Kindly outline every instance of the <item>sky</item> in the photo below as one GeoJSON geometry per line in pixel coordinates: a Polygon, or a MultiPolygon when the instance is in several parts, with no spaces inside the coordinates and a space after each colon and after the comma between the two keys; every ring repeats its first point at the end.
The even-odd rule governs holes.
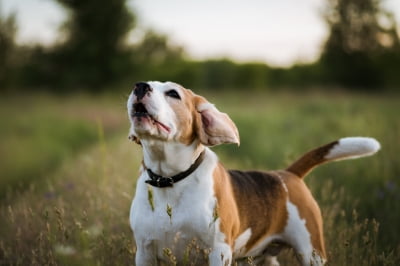
{"type": "MultiPolygon", "coordinates": [[[[168,36],[171,43],[183,46],[189,56],[196,59],[217,58],[228,57],[240,62],[251,61],[264,62],[274,66],[289,66],[296,62],[311,62],[317,59],[328,34],[328,29],[322,18],[325,0],[203,0],[128,0],[128,5],[135,13],[137,17],[137,28],[129,39],[136,40],[145,29],[153,29],[168,36]]],[[[57,32],[66,17],[66,11],[53,0],[0,0],[0,12],[4,15],[16,11],[19,28],[17,39],[20,43],[38,43],[51,44],[58,37],[57,32]]],[[[395,13],[396,19],[400,23],[400,0],[385,0],[384,5],[387,9],[395,13]]]]}

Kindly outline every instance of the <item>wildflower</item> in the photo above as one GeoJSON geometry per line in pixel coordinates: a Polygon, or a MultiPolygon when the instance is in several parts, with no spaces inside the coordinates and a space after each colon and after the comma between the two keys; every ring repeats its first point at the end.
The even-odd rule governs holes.
{"type": "Polygon", "coordinates": [[[70,256],[76,254],[76,249],[73,247],[69,245],[57,244],[56,244],[54,248],[56,253],[60,255],[66,256],[70,256]]]}

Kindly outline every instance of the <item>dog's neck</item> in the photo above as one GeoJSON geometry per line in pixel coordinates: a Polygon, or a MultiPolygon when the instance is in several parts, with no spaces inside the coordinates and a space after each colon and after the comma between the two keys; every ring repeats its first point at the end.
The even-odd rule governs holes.
{"type": "Polygon", "coordinates": [[[143,149],[143,157],[144,165],[149,169],[158,175],[167,176],[172,176],[184,171],[188,169],[194,162],[198,157],[203,150],[204,150],[204,146],[197,141],[194,141],[191,145],[186,145],[178,142],[174,142],[170,141],[168,142],[156,140],[141,140],[142,145],[143,149]]]}

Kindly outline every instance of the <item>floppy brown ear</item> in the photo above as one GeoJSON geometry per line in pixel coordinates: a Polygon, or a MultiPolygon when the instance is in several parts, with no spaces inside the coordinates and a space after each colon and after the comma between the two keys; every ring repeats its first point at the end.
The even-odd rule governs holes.
{"type": "Polygon", "coordinates": [[[201,143],[208,146],[212,146],[221,144],[225,143],[229,143],[240,144],[238,129],[234,123],[227,114],[220,112],[214,105],[210,103],[202,97],[196,95],[195,100],[195,106],[196,110],[200,116],[197,120],[197,125],[196,130],[199,137],[201,143]]]}

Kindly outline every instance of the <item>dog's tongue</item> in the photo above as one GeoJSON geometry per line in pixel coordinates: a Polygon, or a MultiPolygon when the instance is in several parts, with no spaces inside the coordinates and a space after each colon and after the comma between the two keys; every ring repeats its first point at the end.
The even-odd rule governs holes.
{"type": "Polygon", "coordinates": [[[169,133],[170,132],[170,128],[163,124],[158,121],[155,121],[156,124],[161,128],[169,133]]]}

